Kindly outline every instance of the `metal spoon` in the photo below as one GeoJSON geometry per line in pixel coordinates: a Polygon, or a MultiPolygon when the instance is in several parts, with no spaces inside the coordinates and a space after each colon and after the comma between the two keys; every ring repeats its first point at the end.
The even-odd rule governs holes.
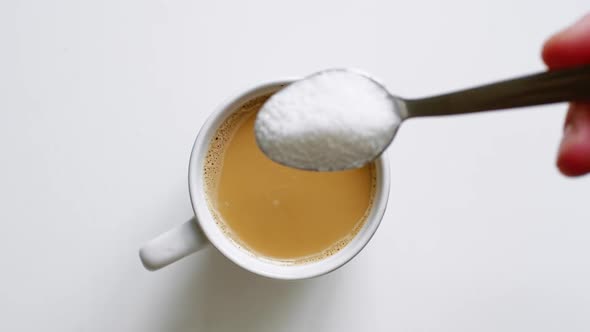
{"type": "MultiPolygon", "coordinates": [[[[396,127],[392,131],[390,140],[384,144],[372,158],[367,158],[345,165],[328,165],[321,161],[310,166],[309,162],[304,164],[293,161],[286,161],[278,156],[274,156],[263,148],[263,152],[271,159],[291,167],[309,170],[327,170],[334,171],[355,168],[367,163],[376,158],[388,147],[401,123],[408,118],[471,113],[561,102],[572,101],[590,100],[590,64],[585,66],[549,71],[481,86],[447,94],[419,99],[406,99],[393,95],[380,83],[366,74],[348,69],[330,69],[330,71],[342,71],[361,76],[372,82],[389,95],[393,102],[393,110],[400,120],[396,127]]],[[[323,71],[312,75],[305,79],[327,72],[323,71]]]]}

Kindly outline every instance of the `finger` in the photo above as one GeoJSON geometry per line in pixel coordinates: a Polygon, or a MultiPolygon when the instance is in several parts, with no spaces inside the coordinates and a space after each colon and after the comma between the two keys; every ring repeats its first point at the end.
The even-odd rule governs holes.
{"type": "Polygon", "coordinates": [[[590,104],[586,103],[572,103],[568,112],[564,132],[564,136],[560,145],[558,156],[557,165],[561,172],[568,176],[579,176],[590,172],[590,104]]]}
{"type": "MultiPolygon", "coordinates": [[[[578,176],[590,172],[590,104],[575,103],[570,106],[565,124],[564,136],[560,145],[558,156],[557,165],[562,173],[569,176],[578,176]]],[[[545,43],[542,53],[543,60],[551,70],[590,63],[590,13],[570,27],[556,34],[545,43]]]]}
{"type": "Polygon", "coordinates": [[[588,14],[573,25],[556,34],[545,43],[542,53],[542,57],[544,61],[550,69],[555,69],[585,64],[590,63],[590,14],[588,14]]]}

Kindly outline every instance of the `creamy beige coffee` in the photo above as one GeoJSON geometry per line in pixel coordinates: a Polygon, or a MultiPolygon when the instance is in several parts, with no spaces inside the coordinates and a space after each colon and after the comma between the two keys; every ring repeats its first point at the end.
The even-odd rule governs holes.
{"type": "Polygon", "coordinates": [[[376,183],[375,165],[371,164],[359,169],[337,172],[315,172],[298,170],[280,165],[267,158],[257,147],[254,134],[254,122],[256,114],[268,96],[256,98],[244,104],[222,123],[210,144],[204,167],[205,188],[210,209],[221,229],[238,244],[254,254],[271,259],[290,262],[301,262],[321,259],[338,251],[349,242],[363,225],[373,202],[376,183]]]}

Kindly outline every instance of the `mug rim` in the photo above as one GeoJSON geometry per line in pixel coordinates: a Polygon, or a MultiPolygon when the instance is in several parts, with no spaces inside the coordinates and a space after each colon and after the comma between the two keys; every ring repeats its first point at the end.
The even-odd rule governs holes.
{"type": "Polygon", "coordinates": [[[297,264],[283,263],[255,255],[247,249],[243,248],[221,230],[209,207],[204,187],[203,174],[203,162],[206,156],[211,139],[225,119],[247,101],[266,94],[275,92],[299,78],[288,78],[256,85],[239,93],[233,95],[220,105],[210,114],[200,130],[193,145],[190,158],[188,179],[191,204],[196,217],[194,219],[212,245],[231,261],[244,269],[259,275],[275,279],[291,280],[311,278],[326,274],[344,265],[357,255],[369,242],[379,226],[385,212],[389,195],[390,181],[389,162],[387,157],[384,153],[375,160],[377,182],[372,206],[368,216],[361,228],[349,243],[332,255],[320,259],[316,261],[297,264]]]}

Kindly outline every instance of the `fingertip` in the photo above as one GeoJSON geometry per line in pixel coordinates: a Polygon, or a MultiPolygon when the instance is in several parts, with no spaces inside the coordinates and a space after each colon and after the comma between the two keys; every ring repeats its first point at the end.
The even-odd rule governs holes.
{"type": "Polygon", "coordinates": [[[543,60],[550,69],[556,69],[584,64],[590,62],[590,14],[588,14],[569,27],[557,33],[551,37],[545,42],[541,54],[543,60]]]}
{"type": "Polygon", "coordinates": [[[564,136],[560,145],[557,161],[557,166],[561,173],[567,176],[579,176],[590,173],[590,104],[573,103],[570,109],[566,121],[564,136]]]}
{"type": "Polygon", "coordinates": [[[589,168],[582,165],[576,156],[576,154],[566,150],[565,152],[560,152],[557,160],[557,167],[562,174],[569,177],[576,177],[584,175],[590,172],[589,168]]]}
{"type": "Polygon", "coordinates": [[[557,65],[557,60],[561,51],[561,46],[559,40],[561,32],[556,34],[551,37],[544,43],[541,54],[542,59],[546,66],[553,70],[557,65]]]}
{"type": "Polygon", "coordinates": [[[557,166],[560,172],[564,175],[570,177],[576,177],[585,175],[590,172],[590,168],[587,166],[585,166],[579,162],[578,158],[575,157],[575,154],[565,152],[567,153],[560,154],[557,162],[557,166]]]}

